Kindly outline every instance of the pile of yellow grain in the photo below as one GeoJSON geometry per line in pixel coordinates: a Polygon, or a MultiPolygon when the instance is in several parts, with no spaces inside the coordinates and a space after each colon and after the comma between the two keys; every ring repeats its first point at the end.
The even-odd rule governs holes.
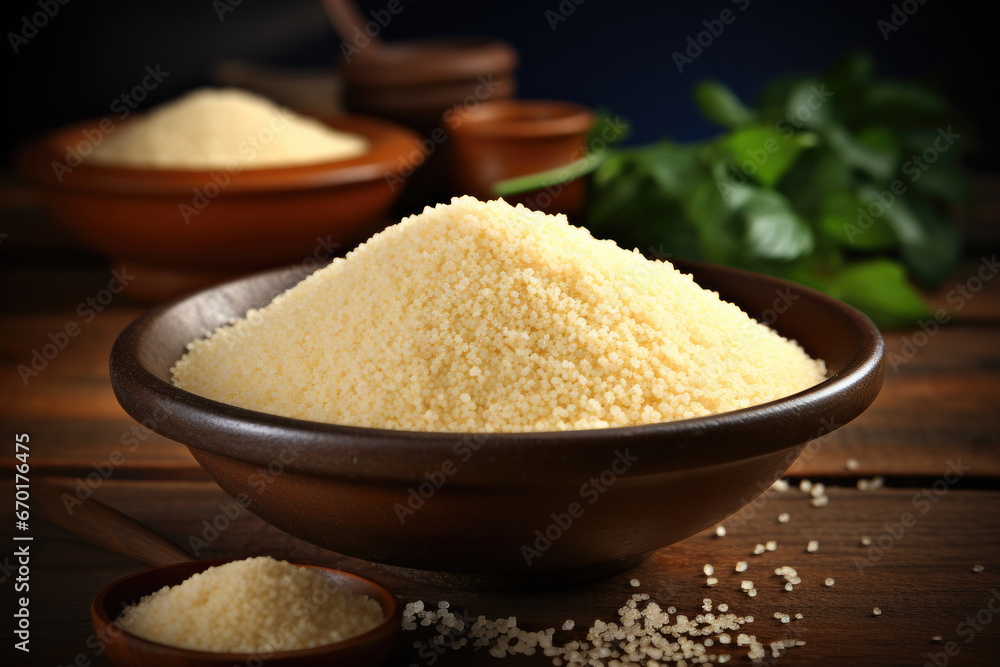
{"type": "Polygon", "coordinates": [[[383,621],[383,612],[378,603],[365,596],[356,596],[347,590],[334,586],[318,572],[266,557],[256,557],[209,568],[177,585],[157,591],[124,610],[117,623],[128,632],[152,641],[177,647],[204,651],[249,653],[296,650],[334,643],[370,631],[383,621]]]}
{"type": "Polygon", "coordinates": [[[359,156],[369,151],[369,142],[363,137],[335,130],[315,119],[299,115],[260,96],[238,89],[206,89],[196,90],[121,125],[96,146],[88,159],[96,163],[134,168],[195,170],[208,169],[252,169],[291,166],[341,160],[359,156]]]}
{"type": "Polygon", "coordinates": [[[318,271],[259,311],[192,344],[173,370],[175,385],[219,401],[269,413],[315,421],[370,427],[432,431],[519,432],[634,425],[688,418],[733,410],[787,396],[818,383],[825,376],[824,362],[811,359],[795,342],[784,339],[664,262],[652,261],[570,225],[564,216],[550,216],[497,201],[484,203],[468,196],[405,219],[375,236],[342,259],[318,271]]]}

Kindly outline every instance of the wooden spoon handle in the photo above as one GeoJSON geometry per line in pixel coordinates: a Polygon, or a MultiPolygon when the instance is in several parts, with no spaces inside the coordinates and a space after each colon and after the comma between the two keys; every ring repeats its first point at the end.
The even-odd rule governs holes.
{"type": "Polygon", "coordinates": [[[196,560],[181,548],[131,518],[91,497],[81,501],[72,490],[42,479],[35,479],[32,483],[32,499],[45,518],[92,543],[150,566],[163,566],[196,560]]]}
{"type": "MultiPolygon", "coordinates": [[[[365,18],[352,0],[322,0],[322,4],[338,36],[346,43],[351,43],[356,37],[356,31],[360,31],[364,35],[365,18]]],[[[370,38],[370,48],[376,52],[381,47],[381,40],[376,36],[365,35],[370,38]]]]}

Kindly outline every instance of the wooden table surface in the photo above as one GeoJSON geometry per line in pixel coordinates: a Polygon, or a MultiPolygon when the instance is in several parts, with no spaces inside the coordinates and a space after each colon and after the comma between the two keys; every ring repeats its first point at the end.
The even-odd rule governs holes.
{"type": "MultiPolygon", "coordinates": [[[[756,619],[746,630],[766,644],[781,639],[803,640],[805,645],[781,651],[780,664],[1000,665],[1000,279],[974,280],[990,273],[973,255],[931,300],[956,321],[930,334],[917,331],[886,333],[888,364],[884,390],[868,412],[830,437],[812,455],[800,457],[789,473],[794,488],[767,494],[726,523],[729,534],[719,539],[711,530],[661,550],[633,570],[589,585],[548,593],[486,593],[440,589],[407,581],[369,563],[319,549],[282,533],[244,510],[199,556],[210,559],[266,554],[299,562],[332,566],[375,578],[391,588],[403,602],[449,600],[452,609],[475,618],[516,616],[522,629],[556,628],[557,643],[583,639],[593,620],[616,621],[619,607],[637,591],[694,618],[706,597],[756,619]],[[830,504],[816,509],[794,485],[802,478],[824,481],[830,504]],[[803,582],[789,593],[772,570],[785,564],[795,568],[803,582]],[[885,476],[884,488],[859,492],[857,479],[885,476]],[[742,578],[755,580],[759,595],[752,599],[739,590],[742,578]],[[719,584],[706,588],[702,566],[713,563],[719,584]],[[754,545],[774,539],[777,550],[753,556],[754,545]],[[775,610],[804,616],[785,625],[772,617],[775,610]],[[738,560],[750,563],[746,573],[733,572],[738,560]],[[559,629],[568,618],[577,624],[572,632],[559,629]],[[804,549],[811,539],[820,542],[816,553],[804,549]],[[969,289],[969,298],[955,299],[959,288],[969,289]],[[783,511],[792,517],[786,524],[775,519],[783,511]]],[[[119,407],[110,388],[107,367],[110,348],[118,332],[148,306],[118,294],[91,317],[85,304],[111,280],[110,267],[67,238],[38,211],[35,200],[14,182],[0,187],[0,236],[5,302],[0,319],[0,423],[8,446],[2,459],[6,498],[14,497],[14,434],[30,434],[30,477],[71,485],[100,469],[107,472],[92,497],[122,511],[185,548],[228,498],[200,469],[185,447],[139,428],[119,407]],[[18,369],[72,321],[80,330],[38,374],[24,379],[18,369]],[[135,441],[139,446],[109,467],[112,453],[135,441]]],[[[1,529],[7,546],[0,555],[0,579],[9,587],[18,576],[13,535],[30,535],[30,655],[12,652],[18,664],[73,665],[107,664],[91,634],[88,603],[104,585],[144,566],[91,544],[32,513],[27,532],[16,531],[10,500],[1,529]]],[[[428,629],[405,633],[388,665],[493,664],[486,650],[433,648],[428,629]]],[[[508,657],[507,664],[552,664],[540,655],[508,657]]],[[[746,648],[711,649],[745,663],[746,648]]]]}

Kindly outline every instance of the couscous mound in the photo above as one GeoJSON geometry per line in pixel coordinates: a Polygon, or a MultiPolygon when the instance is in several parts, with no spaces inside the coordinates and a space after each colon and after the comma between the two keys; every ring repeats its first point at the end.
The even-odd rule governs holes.
{"type": "Polygon", "coordinates": [[[825,378],[824,362],[811,359],[794,341],[786,340],[663,261],[653,261],[569,224],[564,215],[550,216],[503,202],[461,197],[402,220],[244,318],[192,344],[173,370],[175,385],[203,396],[258,411],[319,422],[407,430],[467,432],[516,432],[580,429],[647,424],[726,412],[784,397],[812,386],[825,378]]]}

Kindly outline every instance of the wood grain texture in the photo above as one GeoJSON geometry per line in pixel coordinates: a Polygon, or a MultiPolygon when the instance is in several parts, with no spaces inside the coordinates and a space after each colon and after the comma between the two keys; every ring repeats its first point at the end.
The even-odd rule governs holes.
{"type": "MultiPolygon", "coordinates": [[[[923,339],[913,333],[886,333],[888,371],[882,392],[867,412],[825,441],[819,451],[796,462],[789,474],[800,476],[938,475],[942,462],[954,456],[974,463],[976,476],[1000,476],[1000,424],[995,407],[1000,404],[1000,327],[956,324],[946,327],[919,346],[923,339]],[[845,464],[850,457],[858,461],[858,469],[850,472],[845,464]]],[[[126,457],[115,474],[131,477],[204,479],[204,474],[184,446],[145,430],[122,411],[111,390],[106,363],[116,335],[141,310],[131,307],[118,311],[110,310],[97,318],[26,387],[17,375],[17,365],[30,361],[32,347],[44,344],[48,332],[65,320],[56,316],[2,317],[0,327],[0,427],[28,432],[45,444],[45,458],[36,462],[40,471],[86,476],[115,449],[126,457]]],[[[0,466],[9,469],[10,460],[2,460],[0,466]]]]}
{"type": "MultiPolygon", "coordinates": [[[[967,491],[945,485],[937,496],[930,484],[927,499],[915,498],[920,489],[886,489],[867,493],[849,489],[829,488],[830,504],[823,508],[811,508],[806,495],[796,490],[769,495],[727,522],[729,534],[719,539],[709,531],[659,551],[634,570],[592,584],[546,594],[465,592],[428,587],[392,576],[373,564],[326,552],[282,533],[243,510],[234,520],[218,521],[231,502],[214,484],[195,482],[122,482],[110,480],[94,496],[132,516],[181,546],[197,545],[201,559],[237,558],[265,554],[298,562],[338,568],[375,579],[392,589],[403,602],[448,600],[455,611],[494,618],[516,615],[522,629],[559,628],[567,618],[577,623],[573,632],[556,631],[560,641],[582,638],[593,619],[615,620],[618,609],[633,592],[646,592],[663,606],[672,605],[693,618],[706,597],[756,619],[747,629],[761,640],[802,639],[807,645],[782,652],[782,665],[846,664],[921,665],[945,645],[930,642],[934,634],[959,644],[961,665],[989,665],[1000,648],[1000,614],[971,637],[963,623],[986,609],[1000,585],[1000,491],[967,491]],[[803,582],[788,594],[772,570],[785,564],[796,568],[803,582]],[[707,589],[701,566],[713,563],[720,584],[707,589]],[[777,551],[752,556],[754,544],[771,539],[778,541],[777,551]],[[753,580],[760,594],[753,600],[738,590],[742,579],[753,580]],[[772,617],[774,610],[805,616],[784,626],[772,617]],[[732,570],[738,559],[749,562],[748,571],[738,574],[732,570]],[[810,539],[819,540],[819,551],[808,554],[804,548],[810,539]],[[906,512],[912,514],[915,522],[898,533],[906,512]],[[792,515],[789,523],[779,524],[775,517],[783,511],[792,515]],[[861,546],[861,535],[872,537],[874,550],[861,546]],[[627,583],[633,576],[642,582],[637,590],[627,583]],[[223,527],[215,533],[206,528],[206,521],[223,527]],[[822,585],[827,576],[837,580],[833,588],[822,585]],[[870,613],[877,605],[884,613],[876,618],[870,613]],[[986,567],[980,574],[971,570],[977,563],[986,567]]],[[[103,585],[143,567],[92,545],[60,529],[38,521],[32,525],[36,548],[33,603],[46,610],[46,622],[39,625],[32,657],[40,664],[70,664],[79,652],[94,661],[86,610],[92,597],[103,585]]],[[[485,651],[465,648],[440,655],[411,646],[415,640],[429,641],[428,629],[407,633],[388,665],[475,665],[496,663],[485,651]]],[[[546,665],[550,662],[539,656],[509,658],[503,665],[546,665]]]]}

